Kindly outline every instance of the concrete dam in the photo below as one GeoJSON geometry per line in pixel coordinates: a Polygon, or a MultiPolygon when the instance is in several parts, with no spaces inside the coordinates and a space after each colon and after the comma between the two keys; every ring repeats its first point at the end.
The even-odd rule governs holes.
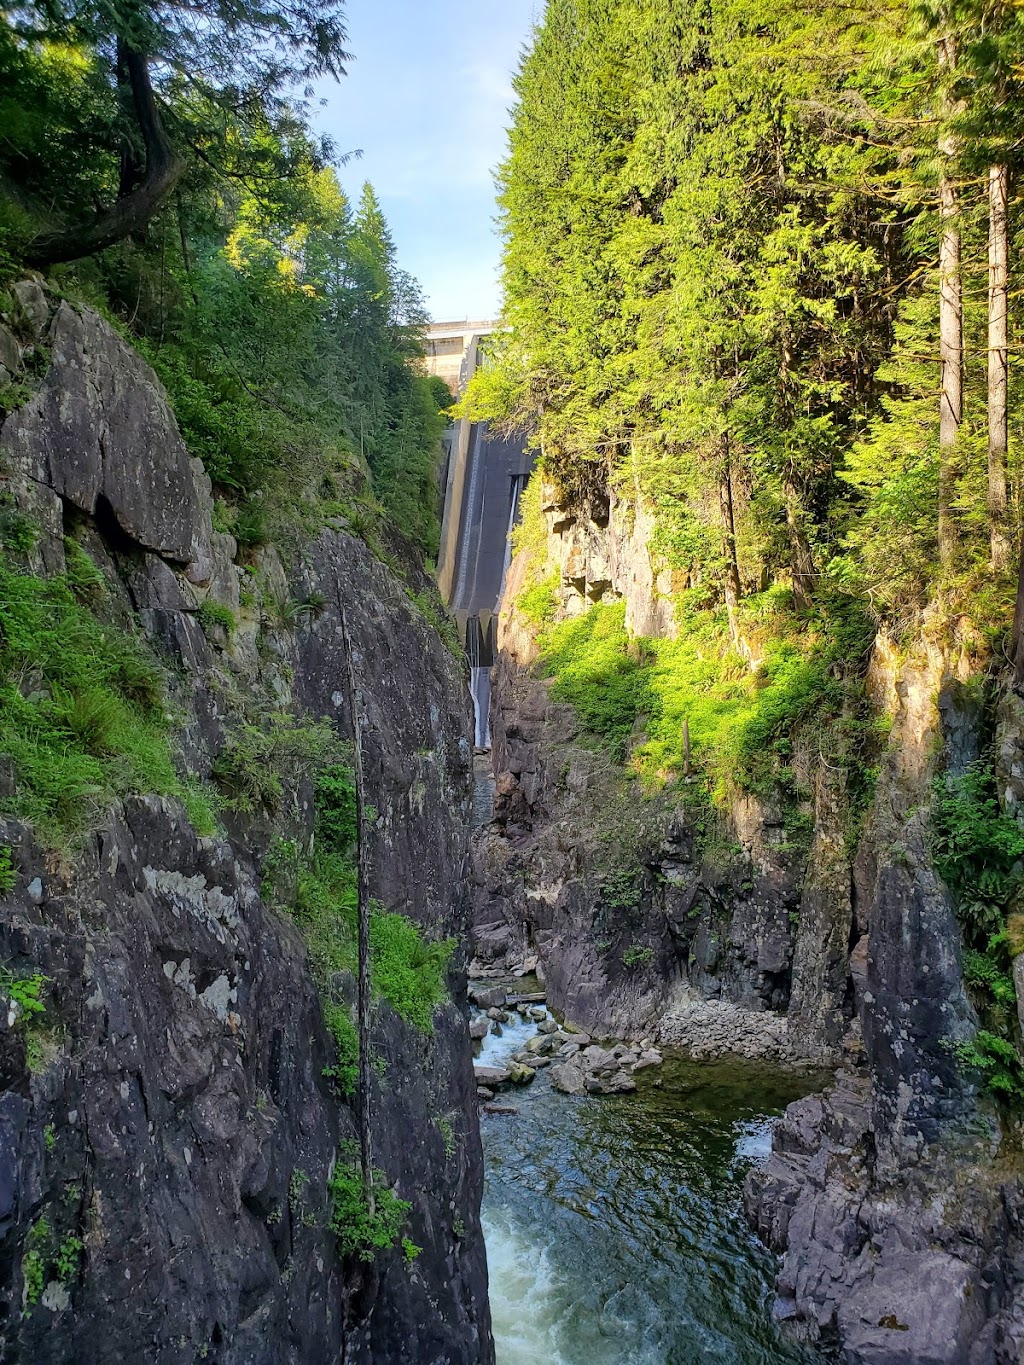
{"type": "MultiPolygon", "coordinates": [[[[441,595],[456,618],[470,664],[476,725],[475,742],[480,750],[490,746],[488,717],[491,667],[494,661],[496,618],[510,556],[509,535],[517,516],[519,499],[532,470],[533,456],[522,437],[504,438],[490,431],[487,423],[460,419],[448,431],[442,476],[443,512],[437,576],[441,595]]],[[[473,373],[486,361],[484,340],[501,326],[489,320],[431,324],[426,330],[428,371],[443,378],[455,394],[462,393],[473,373]]]]}

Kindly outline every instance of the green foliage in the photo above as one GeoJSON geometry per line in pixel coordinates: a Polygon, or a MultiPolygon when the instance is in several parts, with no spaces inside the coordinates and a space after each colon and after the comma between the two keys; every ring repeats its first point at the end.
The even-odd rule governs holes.
{"type": "Polygon", "coordinates": [[[341,1151],[329,1182],[331,1205],[329,1228],[338,1238],[338,1251],[343,1256],[355,1256],[364,1261],[371,1262],[377,1252],[394,1246],[398,1240],[405,1220],[411,1209],[411,1204],[398,1198],[386,1183],[386,1178],[382,1172],[373,1172],[374,1207],[371,1213],[359,1169],[353,1162],[354,1151],[348,1143],[341,1151]]]}
{"type": "Polygon", "coordinates": [[[751,620],[750,636],[764,652],[756,672],[736,653],[722,612],[690,611],[685,630],[676,641],[633,639],[625,628],[625,604],[598,604],[579,617],[550,627],[541,634],[540,669],[555,678],[551,696],[574,705],[586,729],[601,739],[620,762],[629,748],[630,766],[649,788],[679,774],[683,766],[683,722],[688,723],[692,760],[715,796],[722,796],[731,783],[760,792],[791,781],[790,763],[796,731],[814,729],[831,762],[848,768],[853,802],[862,809],[870,795],[871,769],[866,760],[872,740],[862,681],[871,629],[862,613],[846,602],[822,604],[815,627],[777,614],[771,618],[772,633],[760,643],[755,627],[756,602],[744,604],[751,620]]]}
{"type": "Polygon", "coordinates": [[[998,935],[1004,928],[1007,908],[1023,882],[1019,862],[1024,856],[1024,833],[1013,819],[1000,811],[992,767],[983,761],[973,764],[959,777],[937,779],[933,799],[934,855],[937,869],[955,893],[958,914],[970,937],[998,935]]]}
{"type": "MultiPolygon", "coordinates": [[[[612,493],[621,511],[641,506],[655,518],[648,546],[659,568],[709,608],[759,593],[767,583],[791,592],[800,613],[833,587],[862,598],[899,631],[932,599],[946,600],[949,618],[968,610],[994,635],[1006,628],[1014,585],[1001,574],[997,595],[975,590],[988,559],[985,364],[966,365],[965,415],[956,451],[944,457],[958,544],[950,563],[936,564],[939,469],[937,191],[942,170],[958,188],[968,355],[985,354],[987,165],[1020,165],[1024,14],[1011,5],[906,6],[739,0],[695,6],[683,0],[549,0],[521,63],[508,157],[498,173],[504,235],[504,317],[509,324],[471,384],[462,411],[532,435],[545,482],[554,484],[574,516],[603,519],[612,493]],[[937,154],[944,133],[954,154],[937,154]]],[[[541,478],[532,480],[516,545],[537,557],[535,579],[545,575],[541,478]]],[[[1022,473],[1021,364],[1011,350],[1010,485],[1022,473]]],[[[1013,298],[1010,328],[1021,326],[1021,298],[1013,298]]]]}
{"type": "Polygon", "coordinates": [[[65,561],[65,577],[69,587],[79,601],[89,604],[93,604],[102,599],[106,591],[106,583],[103,575],[83,548],[72,537],[64,537],[65,561]]]}
{"type": "Polygon", "coordinates": [[[12,863],[12,852],[9,847],[5,847],[0,850],[0,896],[5,896],[11,893],[17,885],[18,875],[12,863]]]}
{"type": "Polygon", "coordinates": [[[35,1019],[45,1014],[46,1006],[41,996],[49,978],[41,974],[15,975],[9,968],[3,967],[0,971],[0,991],[20,1007],[19,1024],[26,1028],[35,1019]]]}
{"type": "Polygon", "coordinates": [[[14,554],[23,555],[28,554],[35,546],[39,538],[39,527],[32,518],[14,509],[5,509],[0,506],[0,547],[14,554]]]}
{"type": "Polygon", "coordinates": [[[209,633],[213,630],[222,629],[229,637],[236,628],[237,623],[234,611],[227,605],[208,598],[202,603],[197,614],[199,621],[205,632],[209,633]]]}
{"type": "MultiPolygon", "coordinates": [[[[273,539],[292,542],[324,524],[326,505],[371,479],[374,496],[407,538],[429,555],[437,544],[436,480],[450,396],[419,369],[426,312],[418,287],[400,267],[386,221],[370,186],[351,204],[331,164],[335,148],[311,129],[307,101],[313,75],[343,71],[341,0],[317,0],[299,8],[202,5],[185,19],[174,6],[92,7],[28,3],[0,19],[0,283],[22,272],[25,259],[50,232],[73,239],[55,273],[61,288],[113,317],[158,370],[191,451],[202,459],[221,496],[218,527],[233,533],[244,551],[273,539]],[[145,141],[134,114],[125,58],[138,55],[155,89],[157,116],[186,168],[173,195],[154,198],[152,219],[96,242],[86,230],[145,179],[145,141]]],[[[9,407],[29,396],[21,382],[0,394],[0,405],[9,407]]]]}
{"type": "Polygon", "coordinates": [[[66,1286],[77,1277],[85,1243],[76,1235],[68,1233],[59,1242],[47,1216],[42,1216],[32,1226],[26,1239],[26,1249],[22,1258],[22,1271],[25,1302],[32,1307],[41,1299],[48,1277],[52,1276],[61,1286],[66,1286]]]}
{"type": "Polygon", "coordinates": [[[984,1029],[979,1029],[972,1040],[954,1046],[953,1053],[964,1067],[979,1072],[984,1086],[1009,1108],[1018,1111],[1024,1108],[1024,1064],[1016,1047],[1005,1038],[984,1029]]]}
{"type": "Polygon", "coordinates": [[[401,1242],[404,1260],[407,1266],[412,1264],[422,1252],[423,1248],[414,1243],[409,1237],[403,1237],[401,1242]]]}
{"type": "Polygon", "coordinates": [[[455,940],[425,941],[418,926],[401,914],[378,911],[371,916],[370,938],[371,974],[375,986],[402,1018],[424,1033],[432,1033],[434,1009],[447,999],[446,974],[455,945],[455,940]]]}
{"type": "Polygon", "coordinates": [[[547,577],[525,588],[516,601],[516,609],[525,620],[536,627],[545,627],[553,622],[559,603],[560,576],[556,571],[547,577]]]}
{"type": "Polygon", "coordinates": [[[632,869],[623,868],[615,870],[606,877],[601,887],[601,899],[608,908],[615,910],[634,910],[640,905],[643,891],[643,878],[641,873],[632,869]]]}
{"type": "Polygon", "coordinates": [[[230,809],[247,814],[260,813],[278,815],[287,794],[306,773],[338,760],[347,751],[330,721],[301,720],[287,713],[279,712],[270,715],[264,725],[242,724],[232,733],[227,744],[212,766],[211,775],[224,795],[225,802],[230,809]]]}
{"type": "Polygon", "coordinates": [[[325,1023],[336,1045],[336,1061],[332,1066],[325,1068],[324,1075],[333,1080],[339,1092],[348,1098],[355,1093],[358,1080],[358,1058],[359,1048],[358,1033],[349,1008],[343,1003],[327,1000],[323,1006],[325,1023]]]}
{"type": "Polygon", "coordinates": [[[447,649],[457,658],[462,659],[463,649],[457,624],[445,607],[436,591],[416,592],[407,588],[408,595],[421,614],[441,638],[447,649]]]}
{"type": "Polygon", "coordinates": [[[622,964],[628,968],[647,964],[653,959],[654,953],[652,947],[633,944],[623,952],[622,964]]]}
{"type": "Polygon", "coordinates": [[[1011,964],[1018,944],[1012,942],[1007,918],[1024,884],[1021,861],[1024,856],[1024,832],[999,806],[994,774],[990,764],[981,759],[957,777],[938,777],[933,792],[933,851],[936,867],[951,889],[964,940],[963,968],[965,981],[983,1024],[971,1042],[957,1045],[954,1051],[962,1064],[979,1072],[983,1082],[1003,1103],[1019,1109],[1024,1103],[1024,1067],[1017,1042],[1016,992],[1011,964]]]}
{"type": "Polygon", "coordinates": [[[89,826],[112,799],[131,792],[176,793],[180,787],[169,750],[162,672],[151,652],[132,632],[108,627],[79,600],[65,578],[46,580],[14,572],[0,561],[0,751],[12,759],[17,779],[14,795],[2,799],[3,814],[31,821],[42,841],[62,844],[89,826]]]}
{"type": "Polygon", "coordinates": [[[637,720],[652,705],[649,658],[639,656],[625,630],[625,603],[598,606],[577,618],[552,627],[543,638],[542,670],[556,679],[551,694],[554,700],[572,703],[587,730],[601,737],[618,760],[625,758],[627,742],[637,720]]]}
{"type": "Polygon", "coordinates": [[[451,1119],[444,1114],[436,1120],[436,1125],[441,1135],[444,1146],[445,1156],[450,1159],[454,1154],[456,1147],[454,1128],[451,1119]]]}
{"type": "MultiPolygon", "coordinates": [[[[264,894],[291,913],[303,932],[322,997],[325,1023],[336,1044],[336,1061],[324,1071],[344,1096],[354,1093],[358,1063],[358,1038],[341,977],[355,975],[357,968],[357,896],[355,779],[351,765],[339,755],[349,750],[332,739],[328,743],[314,742],[304,748],[301,771],[314,778],[314,835],[310,849],[295,839],[277,838],[264,860],[264,894]]],[[[372,988],[408,1022],[425,1033],[431,1033],[433,1009],[447,998],[446,975],[454,942],[428,943],[414,922],[373,905],[370,918],[370,963],[372,988]]]]}

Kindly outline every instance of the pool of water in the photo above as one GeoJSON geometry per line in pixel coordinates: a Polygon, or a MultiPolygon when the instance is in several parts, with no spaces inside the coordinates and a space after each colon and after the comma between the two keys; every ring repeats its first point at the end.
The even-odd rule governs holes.
{"type": "MultiPolygon", "coordinates": [[[[740,1196],[745,1171],[769,1150],[772,1119],[791,1101],[821,1083],[748,1064],[699,1064],[679,1060],[637,1075],[639,1091],[628,1096],[573,1098],[552,1091],[546,1071],[527,1089],[501,1098],[518,1109],[516,1116],[484,1115],[482,1122],[487,1172],[484,1215],[498,1365],[693,1365],[697,1362],[744,1365],[818,1361],[821,1357],[785,1343],[771,1319],[773,1259],[753,1237],[742,1215],[740,1196]]],[[[485,1040],[481,1060],[493,1064],[520,1047],[536,1025],[517,1024],[485,1040]]]]}

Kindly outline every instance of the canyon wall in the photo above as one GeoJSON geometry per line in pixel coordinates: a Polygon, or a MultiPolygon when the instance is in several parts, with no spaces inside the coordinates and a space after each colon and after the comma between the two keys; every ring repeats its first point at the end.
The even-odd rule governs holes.
{"type": "MultiPolygon", "coordinates": [[[[959,775],[979,756],[984,726],[970,624],[945,637],[924,622],[918,639],[899,648],[884,636],[875,641],[864,687],[884,732],[872,801],[852,840],[847,774],[808,745],[793,746],[807,833],[795,839],[791,819],[769,796],[734,790],[712,826],[681,775],[659,793],[643,797],[625,769],[587,735],[572,707],[551,698],[552,680],[536,669],[538,632],[516,605],[532,568],[524,555],[511,568],[500,620],[501,655],[491,688],[496,810],[475,841],[474,946],[480,970],[538,965],[554,1007],[595,1036],[660,1039],[702,1057],[735,1053],[803,1066],[839,1068],[826,1091],[792,1106],[775,1133],[773,1155],[748,1180],[747,1213],[781,1258],[777,1310],[798,1338],[836,1349],[850,1365],[938,1362],[959,1365],[1020,1361],[1024,1347],[1021,1240],[1024,1193],[1018,1149],[954,1051],[978,1026],[963,980],[960,930],[949,891],[932,864],[931,791],[938,771],[959,775]]],[[[546,491],[547,563],[557,566],[556,620],[574,618],[594,602],[625,599],[627,625],[638,634],[672,636],[677,630],[669,593],[681,587],[651,561],[651,520],[615,499],[595,510],[565,505],[546,491]]],[[[1018,801],[1024,742],[1017,701],[1004,701],[996,744],[1006,798],[1018,801]]],[[[740,638],[736,646],[756,668],[756,649],[740,638]]]]}
{"type": "MultiPolygon", "coordinates": [[[[492,1362],[480,1209],[482,1165],[464,994],[470,723],[463,663],[446,649],[400,578],[337,520],[285,556],[266,545],[241,560],[232,536],[214,531],[209,480],[185,449],[155,375],[100,317],[26,282],[19,286],[21,336],[0,328],[4,363],[17,378],[22,354],[46,354],[49,368],[0,427],[0,486],[6,504],[38,528],[24,567],[41,576],[62,573],[68,536],[102,574],[99,610],[112,629],[144,634],[169,672],[168,706],[184,770],[202,784],[239,726],[267,727],[279,713],[352,732],[341,609],[346,615],[364,732],[369,888],[382,907],[409,917],[429,940],[455,939],[448,995],[425,1033],[380,999],[373,1010],[372,1158],[387,1185],[410,1204],[407,1247],[342,1258],[331,1229],[330,1175],[357,1135],[354,1112],[327,1074],[335,1059],[305,943],[295,921],[273,908],[261,886],[261,864],[273,831],[262,815],[226,812],[219,832],[199,838],[178,797],[127,796],[70,852],[43,848],[25,823],[0,824],[15,874],[0,901],[0,954],[7,972],[45,976],[45,1019],[33,1050],[14,1007],[0,1019],[0,1329],[4,1358],[41,1361],[264,1362],[492,1362]]],[[[312,833],[312,784],[299,775],[292,818],[312,833]]],[[[415,589],[427,586],[411,561],[403,569],[415,589]]],[[[0,784],[12,776],[0,756],[0,784]]]]}

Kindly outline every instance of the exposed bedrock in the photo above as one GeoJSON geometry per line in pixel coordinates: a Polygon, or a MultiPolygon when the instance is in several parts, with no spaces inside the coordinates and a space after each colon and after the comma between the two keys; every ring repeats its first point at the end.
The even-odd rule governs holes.
{"type": "MultiPolygon", "coordinates": [[[[52,1362],[221,1362],[225,1365],[333,1362],[492,1362],[480,1209],[482,1169],[461,949],[448,976],[452,1002],[440,1007],[427,1037],[379,1001],[374,1016],[373,1162],[412,1209],[405,1232],[422,1251],[414,1260],[390,1249],[369,1265],[339,1258],[329,1226],[328,1178],[341,1146],[356,1135],[352,1111],[323,1073],[335,1057],[300,932],[262,898],[258,863],[270,834],[263,822],[234,814],[227,837],[197,838],[176,798],[134,797],[112,811],[73,861],[43,853],[23,825],[0,828],[0,844],[12,846],[17,886],[0,900],[0,955],[13,969],[48,976],[45,1055],[26,1065],[24,1030],[0,1019],[0,1328],[4,1358],[52,1362]],[[26,1253],[41,1222],[70,1255],[70,1267],[47,1253],[40,1300],[26,1313],[26,1253]]],[[[169,665],[182,748],[192,771],[205,775],[233,725],[284,708],[303,718],[329,718],[350,735],[339,605],[345,603],[364,718],[366,783],[375,814],[368,838],[372,894],[385,906],[413,918],[429,939],[465,938],[469,910],[463,887],[469,813],[470,727],[464,672],[417,610],[400,579],[341,529],[327,530],[287,567],[270,547],[256,553],[251,571],[286,601],[317,599],[317,612],[274,621],[247,607],[232,537],[211,532],[210,486],[186,453],[155,376],[96,315],[39,294],[38,333],[53,349],[42,388],[0,428],[0,479],[42,530],[32,558],[39,571],[59,570],[68,525],[106,577],[112,619],[140,624],[169,665]],[[237,613],[231,633],[199,609],[208,598],[237,613]]],[[[313,818],[307,789],[296,818],[313,818]]]]}

